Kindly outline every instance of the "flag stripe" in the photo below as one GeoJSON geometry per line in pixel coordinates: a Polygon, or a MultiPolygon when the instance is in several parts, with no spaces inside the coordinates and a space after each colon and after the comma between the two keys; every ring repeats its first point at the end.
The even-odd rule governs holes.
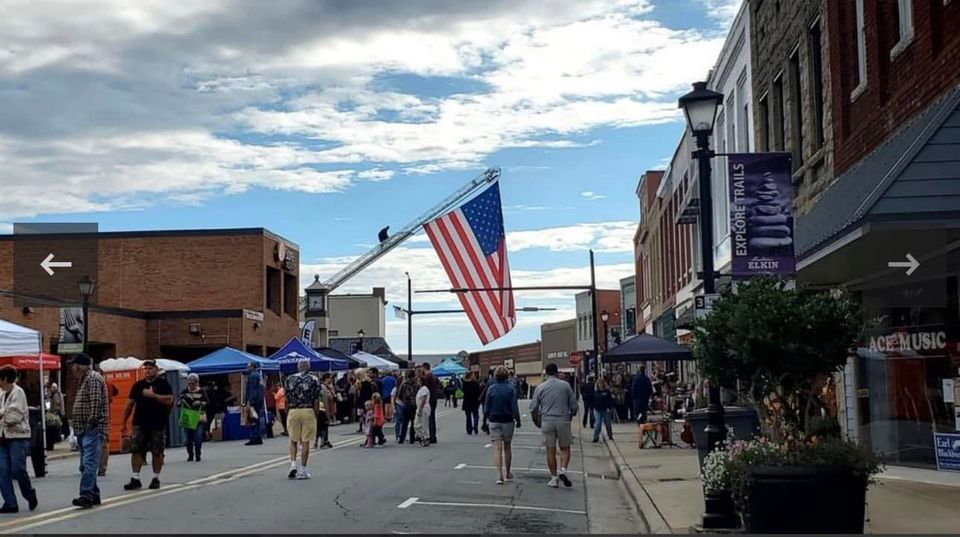
{"type": "MultiPolygon", "coordinates": [[[[463,217],[461,211],[452,211],[450,221],[457,233],[455,241],[459,239],[458,244],[461,248],[460,252],[466,252],[470,262],[468,266],[476,288],[490,288],[499,287],[498,283],[499,279],[494,277],[487,259],[483,254],[479,244],[474,236],[466,232],[464,228],[469,229],[469,225],[463,217]]],[[[483,302],[484,306],[488,308],[492,331],[499,336],[505,334],[507,330],[502,318],[501,301],[498,297],[499,291],[483,291],[477,293],[483,302]]]]}
{"type": "MultiPolygon", "coordinates": [[[[475,261],[471,257],[471,249],[462,243],[456,233],[456,223],[458,210],[456,210],[438,220],[438,227],[443,237],[453,254],[452,264],[456,266],[464,277],[464,288],[479,288],[485,286],[476,273],[475,261]]],[[[495,320],[499,318],[500,314],[490,301],[489,293],[479,292],[468,292],[463,294],[467,295],[475,301],[479,310],[478,318],[485,326],[485,333],[492,336],[491,340],[496,338],[501,331],[495,320]]]]}
{"type": "MultiPolygon", "coordinates": [[[[441,260],[443,266],[454,287],[467,287],[458,269],[450,264],[452,256],[448,245],[440,233],[437,223],[440,218],[424,226],[431,241],[441,260]]],[[[478,309],[471,296],[459,293],[458,298],[476,332],[482,341],[487,341],[491,336],[487,333],[485,325],[479,322],[477,315],[478,309]]]]}

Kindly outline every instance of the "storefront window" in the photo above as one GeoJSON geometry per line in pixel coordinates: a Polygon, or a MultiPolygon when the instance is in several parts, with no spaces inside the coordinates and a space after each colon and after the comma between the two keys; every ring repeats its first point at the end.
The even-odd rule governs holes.
{"type": "Polygon", "coordinates": [[[859,438],[891,464],[936,468],[934,433],[955,433],[960,423],[956,410],[960,370],[960,307],[958,303],[958,278],[952,275],[948,279],[946,308],[886,308],[881,297],[889,295],[889,289],[861,292],[864,315],[868,328],[857,352],[857,413],[859,424],[859,438]]]}

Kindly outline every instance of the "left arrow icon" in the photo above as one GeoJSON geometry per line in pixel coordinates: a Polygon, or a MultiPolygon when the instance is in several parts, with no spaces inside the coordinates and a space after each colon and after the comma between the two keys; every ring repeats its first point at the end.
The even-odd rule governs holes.
{"type": "Polygon", "coordinates": [[[54,257],[54,253],[50,253],[39,265],[51,276],[55,275],[53,268],[72,268],[72,262],[68,261],[53,261],[54,257]]]}

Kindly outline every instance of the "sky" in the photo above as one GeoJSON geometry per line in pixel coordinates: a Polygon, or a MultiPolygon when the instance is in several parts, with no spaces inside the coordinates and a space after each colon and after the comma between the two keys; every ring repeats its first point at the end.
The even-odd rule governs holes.
{"type": "MultiPolygon", "coordinates": [[[[488,0],[484,2],[338,0],[173,2],[166,0],[5,0],[0,8],[0,230],[9,234],[13,222],[97,222],[102,231],[239,227],[264,227],[299,245],[302,286],[326,276],[375,245],[382,226],[400,229],[488,167],[498,165],[513,285],[588,285],[588,249],[596,250],[598,285],[611,289],[633,273],[632,240],[638,216],[635,187],[643,171],[666,166],[684,127],[676,99],[713,67],[740,0],[488,0]]],[[[412,275],[415,290],[449,287],[439,259],[422,232],[343,285],[338,292],[367,292],[376,285],[388,288],[387,340],[399,354],[407,349],[405,321],[393,319],[392,305],[406,305],[406,271],[412,275]]],[[[486,348],[536,341],[542,324],[575,317],[572,292],[516,293],[516,304],[556,310],[518,314],[518,327],[486,348]]],[[[442,353],[483,348],[464,315],[417,317],[414,327],[414,352],[442,353]]],[[[424,294],[414,296],[414,309],[459,307],[450,295],[424,294]]]]}

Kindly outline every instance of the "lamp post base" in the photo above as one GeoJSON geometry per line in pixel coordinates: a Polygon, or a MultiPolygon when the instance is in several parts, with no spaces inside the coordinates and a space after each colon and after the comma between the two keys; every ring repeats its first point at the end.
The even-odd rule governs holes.
{"type": "Polygon", "coordinates": [[[736,529],[740,527],[740,521],[738,516],[735,511],[731,494],[727,491],[718,492],[710,491],[704,492],[705,506],[705,511],[702,515],[701,526],[704,530],[727,529],[736,529]]]}

